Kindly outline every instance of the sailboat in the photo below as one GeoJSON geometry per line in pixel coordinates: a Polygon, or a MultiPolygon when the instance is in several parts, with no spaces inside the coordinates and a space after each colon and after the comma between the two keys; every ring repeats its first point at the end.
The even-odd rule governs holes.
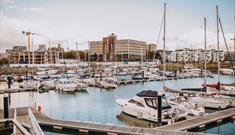
{"type": "MultiPolygon", "coordinates": [[[[170,106],[165,98],[159,98],[163,96],[161,95],[159,96],[157,91],[149,90],[148,91],[144,91],[140,92],[134,97],[130,99],[116,99],[116,101],[121,107],[123,112],[128,115],[132,116],[138,119],[141,119],[154,122],[161,124],[162,124],[162,122],[167,122],[165,123],[169,124],[173,123],[181,119],[185,119],[188,114],[187,111],[179,109],[180,108],[173,108],[170,106]]],[[[166,13],[166,2],[164,5],[164,14],[163,18],[164,22],[164,27],[163,32],[164,34],[163,41],[163,69],[164,74],[166,70],[165,63],[166,56],[165,53],[165,33],[166,13]]],[[[165,86],[165,80],[164,78],[163,85],[163,89],[165,86]]]]}
{"type": "MultiPolygon", "coordinates": [[[[208,92],[207,87],[212,87],[216,89],[220,89],[220,83],[216,84],[207,84],[207,79],[206,81],[207,75],[208,74],[204,74],[204,83],[202,88],[184,88],[180,90],[184,92],[187,91],[188,96],[186,96],[188,100],[186,101],[190,102],[194,102],[193,103],[198,105],[203,106],[206,108],[220,109],[224,109],[230,106],[230,101],[228,100],[223,100],[215,99],[214,97],[218,95],[217,92],[208,92]],[[189,92],[194,92],[194,95],[193,95],[189,92]]],[[[205,73],[207,70],[207,64],[205,56],[206,56],[206,52],[207,46],[206,48],[207,43],[206,36],[206,18],[204,18],[204,40],[205,38],[204,45],[204,51],[205,49],[204,56],[204,67],[205,73]]],[[[174,90],[172,90],[168,88],[167,90],[173,92],[177,92],[174,90]]],[[[187,106],[185,107],[191,111],[193,111],[194,110],[190,110],[187,106]]],[[[181,94],[183,93],[178,94],[180,95],[181,94]]],[[[181,96],[177,96],[179,97],[181,96]]],[[[220,98],[222,98],[221,96],[220,98]]],[[[203,111],[202,109],[201,111],[203,111]]]]}
{"type": "MultiPolygon", "coordinates": [[[[218,69],[218,83],[216,84],[209,84],[205,85],[205,86],[209,87],[211,91],[215,91],[222,95],[231,96],[235,96],[235,87],[233,86],[221,86],[220,79],[220,74],[221,70],[220,66],[219,51],[219,25],[221,29],[221,30],[227,50],[229,52],[226,41],[224,35],[223,29],[220,18],[219,19],[218,10],[218,6],[216,6],[217,22],[217,49],[218,53],[217,55],[218,69]]],[[[232,73],[234,76],[234,70],[232,69],[233,70],[232,73]]],[[[233,65],[233,63],[231,60],[231,64],[233,65]]],[[[224,71],[223,69],[222,71],[224,71]]],[[[230,57],[230,54],[229,55],[230,57]]]]}

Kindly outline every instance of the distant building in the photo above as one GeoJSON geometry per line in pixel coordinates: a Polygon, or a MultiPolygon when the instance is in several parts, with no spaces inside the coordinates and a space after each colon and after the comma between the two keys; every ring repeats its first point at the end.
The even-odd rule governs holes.
{"type": "Polygon", "coordinates": [[[230,52],[228,53],[227,51],[225,54],[225,62],[230,63],[232,60],[233,64],[235,64],[235,52],[230,52]],[[230,54],[230,57],[229,55],[230,54]]]}
{"type": "Polygon", "coordinates": [[[146,51],[156,51],[156,49],[157,45],[152,43],[151,44],[147,44],[146,47],[146,51]]]}
{"type": "Polygon", "coordinates": [[[116,44],[115,46],[116,42],[117,36],[112,33],[112,34],[107,37],[103,37],[102,46],[103,61],[114,61],[115,59],[115,50],[116,44]]]}
{"type": "Polygon", "coordinates": [[[25,46],[14,46],[12,50],[6,50],[6,52],[9,56],[11,61],[11,63],[28,64],[54,64],[59,63],[59,58],[60,60],[63,56],[64,49],[59,46],[58,47],[54,47],[46,49],[47,48],[43,45],[41,45],[38,50],[34,51],[27,51],[25,46]]]}
{"type": "Polygon", "coordinates": [[[102,57],[103,59],[103,61],[120,61],[124,60],[135,61],[145,60],[146,56],[146,42],[142,41],[135,40],[129,39],[117,39],[117,36],[113,34],[109,35],[111,36],[105,37],[104,37],[102,41],[90,41],[90,47],[89,54],[92,55],[96,55],[96,57],[102,57]]]}
{"type": "Polygon", "coordinates": [[[206,51],[202,49],[193,49],[185,48],[183,49],[178,49],[174,51],[170,52],[172,53],[167,54],[167,58],[168,62],[176,63],[202,63],[206,60],[209,63],[216,63],[217,61],[217,54],[219,54],[219,60],[222,62],[225,58],[225,55],[223,51],[221,49],[219,52],[216,50],[215,49],[207,50],[206,51]]]}
{"type": "Polygon", "coordinates": [[[39,45],[38,51],[46,51],[46,45],[39,45]]]}

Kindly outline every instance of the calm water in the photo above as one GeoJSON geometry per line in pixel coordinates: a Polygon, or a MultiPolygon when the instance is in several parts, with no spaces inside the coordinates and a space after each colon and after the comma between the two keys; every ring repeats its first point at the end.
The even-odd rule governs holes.
{"type": "MultiPolygon", "coordinates": [[[[92,121],[103,123],[110,123],[118,125],[125,125],[132,126],[132,125],[124,121],[118,119],[117,116],[121,113],[121,109],[114,100],[120,98],[129,98],[134,96],[140,91],[149,89],[158,91],[162,89],[162,82],[155,82],[148,82],[129,85],[124,86],[120,86],[116,89],[111,91],[104,90],[97,88],[90,88],[88,93],[83,93],[79,92],[75,93],[63,93],[63,94],[52,91],[45,93],[41,94],[34,92],[11,94],[12,100],[11,107],[31,106],[35,104],[42,106],[42,112],[52,117],[59,119],[73,120],[92,121]]],[[[175,88],[196,87],[200,87],[203,82],[203,78],[193,78],[189,79],[175,80],[170,80],[166,83],[168,87],[175,88]]],[[[230,83],[235,81],[235,76],[221,76],[221,82],[226,83],[230,83]]],[[[229,126],[220,126],[220,131],[226,130],[235,129],[235,125],[233,124],[229,126]]],[[[216,76],[213,78],[209,78],[206,80],[210,83],[214,83],[218,80],[216,76]]],[[[218,129],[211,129],[205,132],[209,133],[217,133],[214,131],[218,129]]],[[[2,109],[2,100],[0,100],[1,107],[2,109]]],[[[233,130],[232,134],[235,134],[235,130],[233,130]]],[[[226,132],[219,132],[223,134],[226,132]]]]}

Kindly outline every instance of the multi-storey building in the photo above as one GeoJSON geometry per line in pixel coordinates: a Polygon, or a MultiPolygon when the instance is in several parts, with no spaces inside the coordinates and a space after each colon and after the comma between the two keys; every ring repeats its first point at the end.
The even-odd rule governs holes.
{"type": "Polygon", "coordinates": [[[153,43],[149,44],[147,44],[146,47],[146,51],[152,51],[150,52],[156,51],[157,45],[153,43]]]}
{"type": "MultiPolygon", "coordinates": [[[[167,58],[168,58],[168,62],[170,62],[177,63],[175,62],[182,63],[203,63],[206,59],[207,63],[216,63],[217,61],[217,57],[218,51],[214,49],[210,50],[205,50],[207,51],[200,49],[192,49],[187,48],[183,49],[178,49],[174,51],[173,51],[169,54],[167,58]]],[[[221,49],[219,52],[219,57],[220,61],[224,61],[225,57],[224,53],[221,49]]]]}
{"type": "Polygon", "coordinates": [[[225,55],[223,51],[221,50],[219,50],[219,53],[217,50],[213,49],[211,50],[212,52],[212,63],[214,63],[218,62],[217,57],[219,54],[219,61],[224,61],[225,57],[225,55]]]}
{"type": "Polygon", "coordinates": [[[35,51],[28,51],[27,52],[26,47],[22,46],[14,46],[12,50],[6,50],[6,53],[8,53],[11,61],[11,63],[17,63],[34,64],[54,64],[59,63],[59,58],[60,60],[63,56],[64,49],[59,46],[57,47],[48,48],[47,51],[44,47],[43,49],[42,47],[35,51]]]}
{"type": "Polygon", "coordinates": [[[103,41],[90,41],[90,49],[89,51],[90,55],[95,55],[95,54],[103,57],[103,61],[112,61],[131,60],[129,61],[144,60],[146,57],[146,42],[137,40],[127,39],[117,39],[117,36],[113,34],[112,34],[108,37],[103,38],[103,41]]]}

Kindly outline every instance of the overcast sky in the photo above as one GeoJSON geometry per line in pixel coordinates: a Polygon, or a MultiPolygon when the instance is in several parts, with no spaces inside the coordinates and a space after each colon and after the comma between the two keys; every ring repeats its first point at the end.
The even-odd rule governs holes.
{"type": "MultiPolygon", "coordinates": [[[[163,14],[163,3],[167,1],[166,44],[166,48],[171,49],[187,47],[190,48],[203,48],[203,17],[207,17],[208,33],[208,47],[212,48],[216,48],[216,5],[219,5],[219,15],[221,19],[226,37],[226,39],[230,47],[232,46],[232,41],[230,40],[234,35],[235,0],[0,0],[0,51],[4,51],[6,48],[10,48],[14,45],[26,45],[27,41],[26,37],[22,35],[21,30],[29,30],[35,33],[42,34],[33,36],[33,41],[35,46],[39,44],[44,44],[48,45],[50,40],[51,46],[55,46],[60,42],[65,48],[74,49],[76,48],[75,42],[77,41],[79,45],[78,49],[84,49],[88,48],[87,42],[93,40],[101,40],[103,36],[107,36],[112,33],[115,33],[119,39],[125,38],[145,41],[148,43],[156,43],[158,39],[158,35],[163,14]]],[[[158,48],[162,48],[162,36],[161,34],[158,48]]],[[[223,40],[221,35],[221,48],[225,48],[223,40]]]]}

